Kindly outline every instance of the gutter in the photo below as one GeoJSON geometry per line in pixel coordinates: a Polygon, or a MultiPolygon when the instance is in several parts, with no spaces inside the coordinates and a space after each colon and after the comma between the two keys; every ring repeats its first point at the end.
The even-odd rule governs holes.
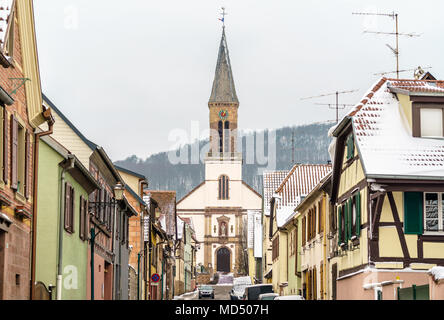
{"type": "Polygon", "coordinates": [[[14,99],[0,86],[0,101],[9,106],[13,104],[14,103],[14,99]]]}
{"type": "Polygon", "coordinates": [[[43,116],[47,122],[49,127],[47,131],[42,132],[34,134],[34,150],[33,185],[33,204],[32,227],[32,235],[31,242],[32,240],[31,259],[31,290],[30,294],[31,300],[35,300],[35,280],[36,258],[36,240],[37,218],[37,199],[38,191],[37,193],[38,179],[38,172],[39,150],[39,142],[41,137],[49,135],[53,133],[53,128],[55,121],[51,113],[51,109],[47,109],[43,112],[43,116]]]}

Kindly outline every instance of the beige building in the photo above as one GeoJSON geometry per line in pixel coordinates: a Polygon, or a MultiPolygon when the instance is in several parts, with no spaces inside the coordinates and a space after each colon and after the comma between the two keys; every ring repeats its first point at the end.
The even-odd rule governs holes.
{"type": "Polygon", "coordinates": [[[195,227],[197,240],[201,243],[201,247],[196,256],[197,264],[201,263],[206,268],[221,272],[247,273],[244,252],[246,248],[246,241],[242,235],[243,226],[246,221],[247,209],[260,210],[262,206],[262,197],[242,180],[242,154],[237,152],[238,107],[239,103],[235,89],[224,28],[223,30],[213,87],[209,103],[209,123],[211,131],[210,138],[210,151],[205,158],[205,181],[198,186],[177,203],[177,214],[183,218],[191,218],[195,227]]]}

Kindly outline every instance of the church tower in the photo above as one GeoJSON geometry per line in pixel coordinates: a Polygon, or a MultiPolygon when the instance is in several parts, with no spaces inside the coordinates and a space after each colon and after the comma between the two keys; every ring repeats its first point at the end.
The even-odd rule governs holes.
{"type": "Polygon", "coordinates": [[[200,248],[196,255],[197,265],[214,272],[231,272],[237,275],[247,275],[244,243],[243,239],[247,213],[250,210],[260,210],[262,206],[262,197],[242,180],[242,157],[241,146],[237,145],[238,114],[239,102],[236,92],[226,37],[225,28],[223,26],[216,67],[214,80],[208,105],[209,110],[210,142],[210,148],[205,160],[205,181],[198,185],[177,203],[177,214],[183,218],[191,218],[200,248]]]}
{"type": "Polygon", "coordinates": [[[217,62],[215,76],[212,90],[208,105],[209,109],[211,135],[210,136],[211,145],[210,154],[217,157],[230,158],[237,152],[237,141],[238,113],[239,103],[236,92],[230,60],[224,25],[222,33],[217,62]]]}

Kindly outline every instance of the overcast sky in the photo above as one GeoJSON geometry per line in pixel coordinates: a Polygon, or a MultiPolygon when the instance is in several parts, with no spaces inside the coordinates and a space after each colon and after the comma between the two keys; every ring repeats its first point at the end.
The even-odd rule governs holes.
{"type": "MultiPolygon", "coordinates": [[[[310,100],[299,100],[304,97],[344,90],[359,89],[358,93],[343,95],[340,101],[344,103],[356,103],[378,78],[374,73],[395,70],[395,58],[385,44],[395,45],[394,37],[381,35],[363,34],[363,30],[394,31],[394,21],[387,17],[372,18],[352,15],[355,11],[386,12],[398,11],[400,18],[400,32],[422,34],[417,38],[400,37],[401,69],[432,66],[431,72],[440,79],[444,74],[444,43],[442,39],[444,2],[431,0],[413,1],[364,1],[342,0],[338,1],[252,0],[175,0],[157,1],[135,0],[39,0],[34,1],[41,77],[44,92],[89,139],[104,147],[113,160],[120,160],[134,154],[142,158],[158,152],[168,150],[173,143],[167,139],[172,129],[182,129],[190,132],[192,121],[199,121],[201,132],[208,127],[208,101],[212,85],[221,33],[220,8],[224,5],[228,13],[226,20],[226,32],[237,93],[240,101],[239,126],[244,129],[261,129],[333,120],[336,112],[313,103],[334,102],[334,97],[310,100]]],[[[408,71],[401,76],[411,78],[413,73],[408,71]]]]}

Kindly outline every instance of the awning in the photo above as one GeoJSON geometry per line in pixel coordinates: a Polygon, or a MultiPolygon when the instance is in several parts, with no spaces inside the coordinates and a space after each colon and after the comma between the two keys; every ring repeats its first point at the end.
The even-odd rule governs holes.
{"type": "Polygon", "coordinates": [[[269,279],[272,277],[272,268],[270,268],[270,269],[264,276],[264,278],[269,279]]]}

